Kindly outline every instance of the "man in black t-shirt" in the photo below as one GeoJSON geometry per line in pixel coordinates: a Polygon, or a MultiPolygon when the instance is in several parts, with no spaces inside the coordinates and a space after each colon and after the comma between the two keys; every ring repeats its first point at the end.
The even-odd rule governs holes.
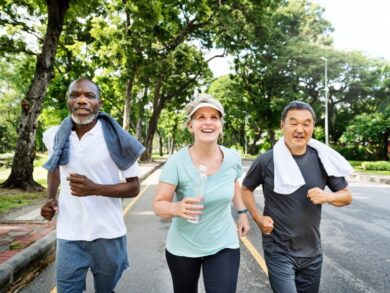
{"type": "MultiPolygon", "coordinates": [[[[351,204],[352,197],[347,187],[347,183],[344,177],[329,176],[318,155],[317,150],[309,145],[313,132],[315,123],[315,114],[311,106],[306,103],[298,101],[292,101],[286,106],[282,114],[281,125],[284,142],[293,159],[298,167],[304,180],[304,184],[291,193],[283,194],[275,192],[275,178],[274,149],[259,156],[253,163],[242,184],[242,194],[246,205],[252,217],[262,232],[264,254],[268,269],[270,283],[274,292],[318,292],[320,283],[322,262],[322,254],[320,236],[321,204],[329,204],[339,207],[351,204]],[[265,201],[263,216],[259,213],[254,196],[254,190],[260,185],[262,185],[265,201]],[[324,191],[325,186],[328,186],[331,192],[324,191]]],[[[281,170],[288,175],[291,170],[281,170]]]]}

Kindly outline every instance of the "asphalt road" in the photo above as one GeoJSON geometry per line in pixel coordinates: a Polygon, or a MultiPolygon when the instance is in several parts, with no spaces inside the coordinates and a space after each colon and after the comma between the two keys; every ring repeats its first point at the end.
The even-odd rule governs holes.
{"type": "MultiPolygon", "coordinates": [[[[337,208],[330,206],[324,206],[321,228],[324,257],[321,292],[390,292],[390,185],[355,182],[349,182],[353,195],[353,202],[349,207],[337,208]]],[[[135,201],[129,200],[124,201],[125,212],[125,219],[128,231],[128,249],[130,264],[130,269],[125,272],[116,289],[116,293],[127,292],[138,292],[163,293],[172,292],[171,280],[164,256],[164,244],[167,231],[169,227],[169,221],[162,220],[155,216],[151,209],[151,205],[159,175],[158,170],[143,182],[144,191],[135,201]]],[[[241,293],[252,292],[271,292],[265,271],[262,267],[262,256],[261,237],[256,228],[253,224],[252,229],[247,239],[253,247],[248,248],[243,242],[241,246],[241,262],[239,280],[237,292],[241,293]],[[256,259],[253,254],[258,254],[256,259]]],[[[22,292],[55,292],[55,276],[54,263],[40,273],[22,292]]],[[[260,210],[263,206],[263,196],[260,188],[256,192],[256,197],[260,210]]],[[[89,275],[87,282],[87,292],[94,292],[92,279],[89,275]]],[[[244,171],[246,171],[250,163],[244,160],[244,171]]],[[[200,292],[204,292],[202,282],[200,282],[200,292]]]]}

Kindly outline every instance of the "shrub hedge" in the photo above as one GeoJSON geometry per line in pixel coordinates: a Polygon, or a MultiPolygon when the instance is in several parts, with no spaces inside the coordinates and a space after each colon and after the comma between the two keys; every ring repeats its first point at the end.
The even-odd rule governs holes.
{"type": "Polygon", "coordinates": [[[382,161],[379,161],[375,162],[362,162],[362,164],[361,165],[364,170],[368,170],[383,171],[390,171],[390,162],[382,161]]]}
{"type": "Polygon", "coordinates": [[[378,157],[377,152],[369,152],[368,153],[367,148],[359,146],[342,146],[332,145],[332,147],[347,159],[349,160],[368,161],[374,161],[378,160],[378,157]]]}

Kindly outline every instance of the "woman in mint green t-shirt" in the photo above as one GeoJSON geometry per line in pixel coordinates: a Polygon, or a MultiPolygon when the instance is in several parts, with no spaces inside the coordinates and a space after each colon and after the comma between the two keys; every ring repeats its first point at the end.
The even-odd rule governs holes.
{"type": "Polygon", "coordinates": [[[242,173],[241,160],[239,153],[217,144],[218,139],[222,132],[224,111],[222,105],[209,95],[200,95],[187,105],[188,129],[193,135],[194,140],[193,144],[180,150],[169,158],[163,168],[153,205],[154,212],[159,216],[167,219],[172,218],[172,223],[169,230],[166,243],[166,257],[171,274],[175,293],[196,293],[201,269],[202,269],[206,292],[219,292],[224,293],[235,292],[238,274],[240,257],[238,236],[244,236],[250,230],[246,209],[241,196],[238,180],[242,173]],[[199,166],[206,171],[207,178],[204,196],[196,196],[195,191],[199,184],[199,166]],[[231,205],[232,201],[239,215],[238,223],[236,224],[231,214],[231,205]]]}

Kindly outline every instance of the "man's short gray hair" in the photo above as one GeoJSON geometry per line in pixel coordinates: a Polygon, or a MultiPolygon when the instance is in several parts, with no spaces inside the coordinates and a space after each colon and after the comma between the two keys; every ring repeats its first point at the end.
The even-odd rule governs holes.
{"type": "Polygon", "coordinates": [[[283,110],[281,117],[281,121],[285,121],[286,118],[289,111],[294,110],[306,110],[310,112],[312,114],[314,124],[316,121],[316,117],[315,113],[313,109],[308,103],[301,101],[292,101],[288,104],[287,104],[283,110]]]}
{"type": "Polygon", "coordinates": [[[97,83],[88,78],[85,77],[81,77],[77,79],[73,81],[72,81],[68,87],[66,95],[67,98],[69,98],[70,90],[71,87],[75,84],[79,83],[83,81],[87,81],[91,83],[95,86],[96,90],[97,97],[95,97],[99,100],[100,100],[100,96],[101,92],[100,88],[97,83]]]}

